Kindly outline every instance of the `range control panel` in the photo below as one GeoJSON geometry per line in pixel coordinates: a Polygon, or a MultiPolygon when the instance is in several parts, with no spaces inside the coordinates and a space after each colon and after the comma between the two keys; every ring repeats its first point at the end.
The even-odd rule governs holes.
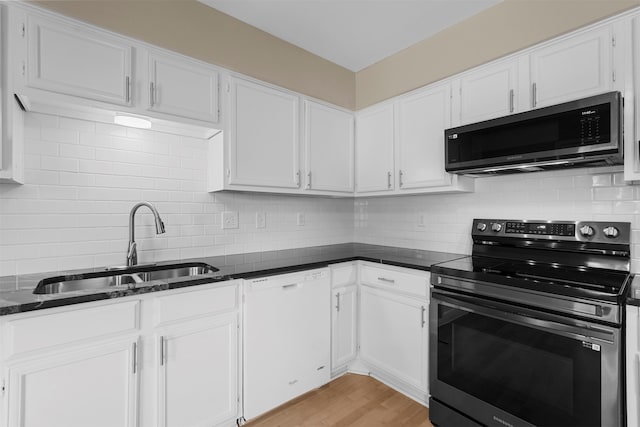
{"type": "Polygon", "coordinates": [[[510,234],[532,234],[545,235],[568,236],[575,236],[575,224],[534,222],[508,221],[505,224],[505,233],[510,234]]]}
{"type": "Polygon", "coordinates": [[[473,238],[491,237],[557,240],[626,244],[630,244],[630,223],[624,222],[582,221],[558,221],[524,220],[482,219],[474,219],[472,233],[473,238]]]}

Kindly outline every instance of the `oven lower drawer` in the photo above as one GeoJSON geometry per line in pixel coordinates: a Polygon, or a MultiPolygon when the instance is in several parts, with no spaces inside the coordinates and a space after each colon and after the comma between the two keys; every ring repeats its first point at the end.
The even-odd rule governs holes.
{"type": "Polygon", "coordinates": [[[622,427],[621,335],[619,328],[582,321],[511,304],[435,289],[431,294],[430,317],[430,391],[435,399],[483,425],[501,427],[555,426],[560,427],[579,426],[622,427]]]}
{"type": "Polygon", "coordinates": [[[483,427],[482,425],[433,398],[429,398],[429,414],[431,423],[437,427],[445,427],[449,426],[462,427],[483,427]]]}

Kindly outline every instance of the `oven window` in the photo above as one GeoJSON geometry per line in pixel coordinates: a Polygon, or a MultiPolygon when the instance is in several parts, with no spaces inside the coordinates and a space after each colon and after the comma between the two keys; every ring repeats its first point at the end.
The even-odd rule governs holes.
{"type": "Polygon", "coordinates": [[[601,400],[600,391],[601,371],[600,352],[587,347],[582,341],[571,339],[548,332],[441,305],[438,305],[438,335],[437,352],[438,358],[437,375],[439,380],[537,426],[599,426],[601,421],[601,400]]]}

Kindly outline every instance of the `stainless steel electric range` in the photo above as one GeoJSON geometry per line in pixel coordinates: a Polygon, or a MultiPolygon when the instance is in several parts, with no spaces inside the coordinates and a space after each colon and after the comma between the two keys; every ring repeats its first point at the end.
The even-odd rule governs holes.
{"type": "Polygon", "coordinates": [[[630,281],[630,223],[474,219],[472,231],[473,247],[472,256],[435,265],[431,271],[432,288],[430,311],[430,415],[433,423],[440,427],[489,426],[615,427],[624,425],[622,329],[625,297],[630,281]]]}

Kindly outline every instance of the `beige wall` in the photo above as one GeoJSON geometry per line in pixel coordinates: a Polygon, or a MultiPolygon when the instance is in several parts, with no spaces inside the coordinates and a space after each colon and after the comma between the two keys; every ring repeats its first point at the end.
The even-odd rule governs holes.
{"type": "Polygon", "coordinates": [[[640,4],[639,0],[506,0],[473,17],[439,33],[361,71],[356,74],[356,109],[360,109],[389,98],[474,67],[610,16],[640,4]]]}
{"type": "Polygon", "coordinates": [[[351,109],[360,109],[527,47],[639,5],[640,0],[507,0],[483,12],[356,73],[329,62],[193,0],[58,0],[36,2],[44,7],[98,26],[172,50],[351,109]]]}
{"type": "Polygon", "coordinates": [[[77,19],[238,72],[351,109],[355,108],[355,74],[348,70],[279,39],[193,0],[163,0],[159,1],[123,0],[86,0],[74,1],[58,0],[54,1],[37,1],[36,3],[46,8],[77,19]]]}

